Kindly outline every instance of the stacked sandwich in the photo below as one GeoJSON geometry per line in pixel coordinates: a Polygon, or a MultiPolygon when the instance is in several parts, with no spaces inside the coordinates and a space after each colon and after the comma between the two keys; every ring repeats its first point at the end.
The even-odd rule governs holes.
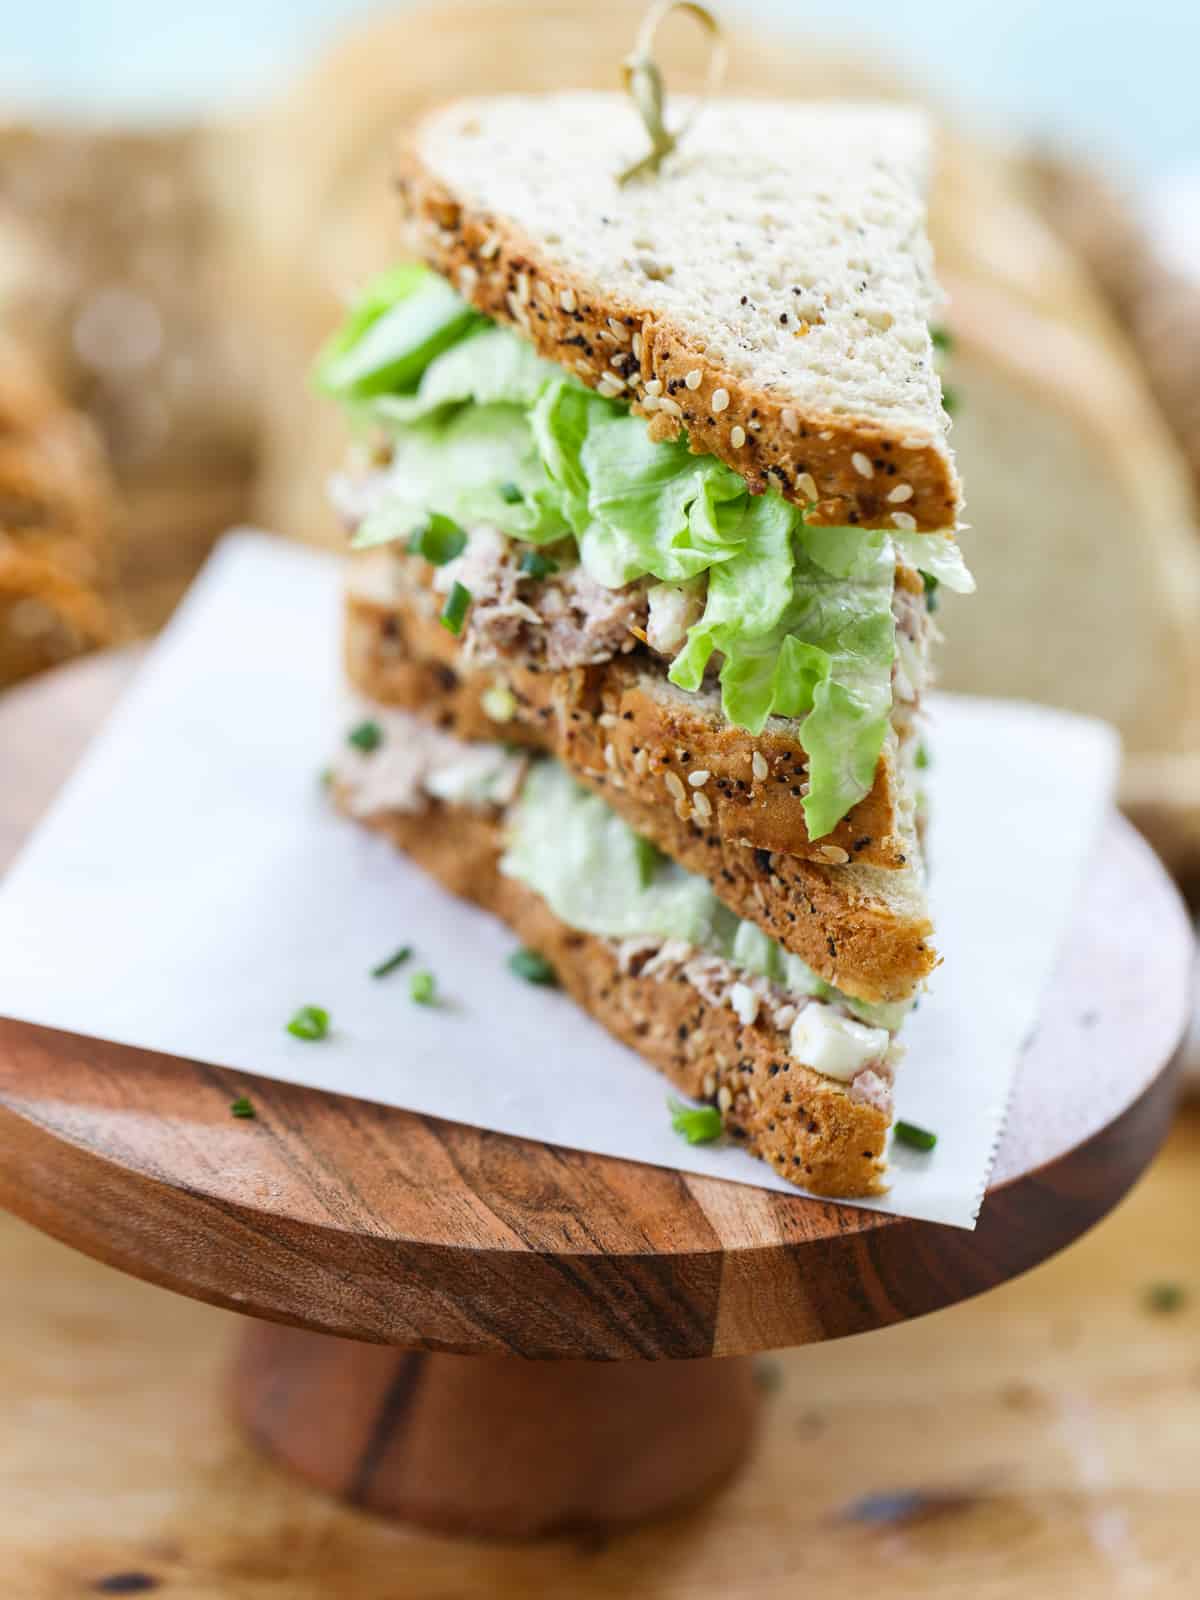
{"type": "Polygon", "coordinates": [[[920,838],[921,715],[937,585],[971,588],[954,537],[960,506],[929,323],[939,306],[923,224],[928,133],[919,117],[900,108],[729,101],[708,104],[676,153],[623,183],[644,136],[631,105],[616,96],[578,94],[458,102],[427,117],[405,148],[399,180],[411,260],[373,284],[322,357],[319,381],[351,411],[361,435],[333,497],[353,534],[346,659],[359,706],[334,776],[338,804],[391,839],[449,888],[502,916],[531,951],[530,973],[549,976],[784,1176],[817,1193],[864,1196],[883,1187],[901,1024],[937,960],[925,898],[920,838]]]}

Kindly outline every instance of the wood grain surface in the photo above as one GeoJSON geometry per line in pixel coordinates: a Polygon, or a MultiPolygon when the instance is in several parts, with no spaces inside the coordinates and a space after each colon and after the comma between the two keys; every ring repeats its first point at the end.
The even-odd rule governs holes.
{"type": "Polygon", "coordinates": [[[701,1509],[617,1538],[575,1535],[525,1547],[469,1543],[407,1531],[316,1494],[272,1467],[233,1424],[219,1398],[243,1319],[122,1276],[0,1215],[0,1593],[15,1600],[79,1600],[121,1592],[162,1600],[617,1600],[792,1600],[812,1594],[892,1600],[1036,1600],[1068,1592],[1073,1600],[1192,1600],[1200,1590],[1200,1545],[1194,1513],[1200,1491],[1200,1276],[1195,1237],[1200,1205],[1200,1112],[1191,1112],[1135,1192],[1074,1249],[990,1294],[927,1318],[858,1338],[763,1358],[763,1422],[750,1464],[701,1509]],[[1147,1297],[1154,1285],[1179,1286],[1179,1310],[1154,1313],[1147,1297]]]}
{"type": "Polygon", "coordinates": [[[235,1370],[234,1409],[254,1441],[303,1479],[350,1503],[426,1529],[511,1540],[630,1527],[696,1503],[729,1479],[750,1452],[760,1404],[750,1358],[658,1362],[532,1361],[502,1356],[461,1357],[364,1344],[259,1321],[248,1323],[235,1370]]]}
{"type": "MultiPolygon", "coordinates": [[[[99,1258],[198,1298],[322,1332],[430,1350],[564,1358],[670,1358],[731,1354],[836,1337],[916,1316],[1000,1283],[1069,1243],[1112,1206],[1150,1159],[1170,1117],[1171,1078],[1163,1069],[1184,1027],[1190,936],[1180,902],[1148,850],[1126,824],[1114,820],[1097,853],[1043,1017],[1023,1060],[994,1188],[975,1235],[572,1152],[18,1024],[0,1022],[0,1203],[99,1258]],[[230,1119],[229,1101],[249,1089],[260,1114],[250,1123],[230,1119]]],[[[9,838],[29,825],[47,797],[47,728],[62,729],[55,756],[129,677],[130,657],[84,662],[7,699],[0,708],[0,749],[16,753],[20,781],[3,794],[9,838]]]]}

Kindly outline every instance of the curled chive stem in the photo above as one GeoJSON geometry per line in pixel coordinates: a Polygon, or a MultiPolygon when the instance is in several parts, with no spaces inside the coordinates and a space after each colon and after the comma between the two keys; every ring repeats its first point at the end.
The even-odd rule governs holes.
{"type": "Polygon", "coordinates": [[[637,177],[658,171],[664,158],[674,150],[695,121],[705,99],[717,93],[723,81],[727,65],[727,52],[720,23],[708,8],[691,0],[656,0],[640,24],[633,51],[622,65],[622,81],[644,123],[651,145],[651,151],[618,174],[617,183],[622,186],[637,177]],[[701,23],[713,40],[705,88],[688,117],[673,131],[667,127],[665,117],[665,86],[661,70],[653,59],[652,51],[658,28],[664,19],[675,10],[683,11],[701,23]]]}

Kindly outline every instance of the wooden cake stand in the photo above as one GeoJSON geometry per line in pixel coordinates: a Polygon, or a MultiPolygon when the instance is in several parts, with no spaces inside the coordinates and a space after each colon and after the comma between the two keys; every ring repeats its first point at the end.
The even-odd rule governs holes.
{"type": "MultiPolygon", "coordinates": [[[[1173,1108],[1170,1063],[1185,1025],[1191,953],[1190,926],[1173,886],[1134,829],[1114,816],[1094,857],[1040,1022],[1025,1051],[991,1189],[974,1233],[573,1152],[9,1021],[0,1022],[0,1204],[64,1241],[129,1273],[251,1316],[233,1381],[234,1406],[262,1447],[314,1482],[369,1509],[440,1528],[509,1537],[635,1522],[705,1493],[734,1469],[751,1441],[757,1400],[750,1352],[855,1334],[926,1313],[997,1285],[1071,1243],[1116,1203],[1157,1151],[1173,1108]],[[258,1120],[231,1120],[230,1101],[249,1091],[258,1120]]],[[[20,781],[0,794],[0,844],[9,854],[127,679],[135,660],[125,654],[69,667],[0,701],[0,752],[20,781]]]]}

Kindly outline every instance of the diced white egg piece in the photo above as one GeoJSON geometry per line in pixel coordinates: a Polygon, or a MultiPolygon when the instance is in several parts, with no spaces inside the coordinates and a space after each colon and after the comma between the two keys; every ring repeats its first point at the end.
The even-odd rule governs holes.
{"type": "Polygon", "coordinates": [[[759,1009],[759,995],[745,983],[735,982],[729,992],[729,1003],[742,1024],[749,1026],[756,1021],[759,1009]]]}
{"type": "Polygon", "coordinates": [[[793,1057],[825,1076],[847,1082],[866,1066],[881,1059],[889,1047],[890,1037],[886,1030],[871,1027],[840,1015],[827,1005],[811,1003],[801,1010],[792,1025],[789,1038],[790,1050],[793,1057]]]}

